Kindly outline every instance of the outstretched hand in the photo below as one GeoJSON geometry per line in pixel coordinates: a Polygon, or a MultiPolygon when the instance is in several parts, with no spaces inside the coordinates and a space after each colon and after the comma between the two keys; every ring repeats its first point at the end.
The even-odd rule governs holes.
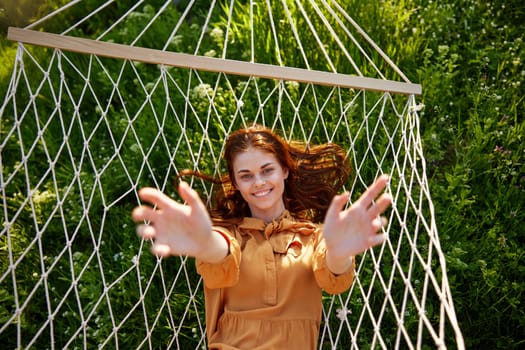
{"type": "Polygon", "coordinates": [[[387,222],[386,218],[380,215],[391,205],[391,196],[385,193],[379,196],[388,183],[389,178],[386,174],[377,179],[351,207],[343,211],[343,209],[349,198],[349,194],[347,193],[335,196],[326,214],[323,233],[327,249],[327,262],[331,270],[336,273],[343,272],[338,270],[344,270],[343,266],[349,267],[347,263],[350,257],[360,254],[370,248],[380,244],[385,241],[386,237],[385,233],[378,233],[387,222]]]}
{"type": "Polygon", "coordinates": [[[139,191],[139,196],[141,200],[155,206],[153,207],[143,205],[135,208],[132,213],[132,218],[136,223],[145,222],[149,223],[140,224],[137,228],[137,233],[141,238],[154,240],[151,253],[159,256],[180,255],[188,255],[203,258],[211,262],[215,260],[220,261],[227,253],[228,248],[226,240],[219,234],[212,232],[212,226],[210,217],[203,202],[195,191],[191,189],[187,183],[181,182],[178,189],[179,193],[186,204],[178,203],[157,189],[151,188],[144,188],[139,191]]]}

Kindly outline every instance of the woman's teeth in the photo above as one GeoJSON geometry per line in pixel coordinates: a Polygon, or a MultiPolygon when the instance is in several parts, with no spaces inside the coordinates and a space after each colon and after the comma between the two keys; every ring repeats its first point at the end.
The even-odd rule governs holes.
{"type": "Polygon", "coordinates": [[[271,191],[271,189],[269,189],[267,190],[261,191],[253,193],[254,196],[257,197],[262,197],[270,193],[271,191]]]}

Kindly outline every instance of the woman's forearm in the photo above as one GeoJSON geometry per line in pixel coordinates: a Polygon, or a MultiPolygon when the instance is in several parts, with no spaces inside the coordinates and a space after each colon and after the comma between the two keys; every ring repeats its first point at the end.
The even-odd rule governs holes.
{"type": "Polygon", "coordinates": [[[212,231],[209,241],[204,244],[201,251],[195,257],[203,262],[212,263],[216,263],[220,262],[228,255],[229,251],[229,243],[227,239],[223,235],[216,231],[212,231]]]}

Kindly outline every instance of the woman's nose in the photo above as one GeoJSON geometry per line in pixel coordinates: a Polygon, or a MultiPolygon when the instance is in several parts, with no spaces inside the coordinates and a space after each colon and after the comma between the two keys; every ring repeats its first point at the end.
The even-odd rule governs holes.
{"type": "Polygon", "coordinates": [[[265,179],[260,175],[256,175],[255,178],[255,184],[256,186],[260,186],[265,184],[265,179]]]}

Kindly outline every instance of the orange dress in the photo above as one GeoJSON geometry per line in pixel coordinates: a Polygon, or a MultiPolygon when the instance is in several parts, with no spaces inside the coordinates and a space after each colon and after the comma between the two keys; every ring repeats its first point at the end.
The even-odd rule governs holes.
{"type": "Polygon", "coordinates": [[[221,263],[211,264],[197,260],[197,270],[203,278],[204,284],[208,345],[210,349],[251,349],[276,349],[299,350],[316,349],[322,312],[322,290],[332,294],[341,293],[349,288],[353,280],[355,268],[341,275],[334,275],[326,266],[325,255],[326,249],[320,227],[308,222],[294,220],[286,210],[281,217],[267,224],[262,220],[254,218],[246,218],[239,224],[230,229],[213,227],[229,241],[230,253],[221,263]]]}

